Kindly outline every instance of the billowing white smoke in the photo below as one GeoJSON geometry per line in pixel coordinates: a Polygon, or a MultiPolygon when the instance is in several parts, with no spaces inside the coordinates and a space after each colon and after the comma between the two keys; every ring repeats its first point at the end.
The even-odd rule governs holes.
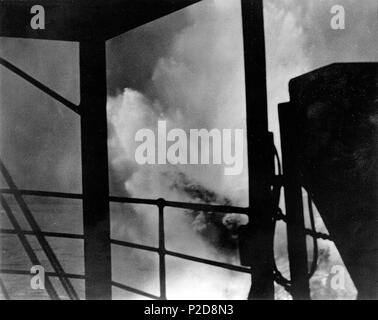
{"type": "MultiPolygon", "coordinates": [[[[156,132],[157,120],[166,120],[168,129],[179,128],[186,130],[200,128],[211,129],[216,128],[245,129],[245,113],[243,63],[240,19],[237,18],[240,13],[234,1],[211,1],[190,9],[188,13],[194,20],[192,24],[177,35],[169,56],[160,58],[156,66],[152,79],[153,84],[163,101],[151,101],[141,93],[127,88],[119,97],[109,99],[108,108],[111,121],[115,129],[115,133],[110,143],[110,148],[114,158],[114,164],[124,161],[135,164],[134,157],[136,145],[134,141],[135,132],[142,128],[149,128],[156,132]],[[202,16],[210,12],[211,17],[202,16]]],[[[247,167],[245,166],[242,175],[235,177],[224,177],[222,166],[198,166],[188,165],[177,168],[166,166],[155,166],[148,168],[138,166],[131,180],[127,181],[127,189],[139,188],[151,196],[159,195],[164,196],[162,189],[152,185],[146,189],[141,176],[142,172],[180,170],[205,187],[222,194],[226,194],[235,204],[247,205],[247,167]]],[[[133,194],[139,193],[133,190],[133,194]]]]}
{"type": "MultiPolygon", "coordinates": [[[[145,95],[140,92],[127,88],[119,96],[108,99],[108,117],[114,132],[109,141],[111,164],[115,170],[121,172],[125,167],[132,168],[132,173],[125,183],[125,188],[128,194],[135,197],[193,202],[203,202],[224,204],[225,200],[235,205],[248,206],[247,165],[240,176],[225,176],[223,165],[137,165],[134,158],[137,145],[134,139],[136,131],[143,128],[148,128],[156,132],[158,120],[166,120],[168,129],[179,128],[187,132],[191,129],[245,129],[245,109],[241,22],[239,18],[240,8],[235,1],[208,1],[187,10],[192,23],[177,35],[171,49],[170,55],[159,59],[152,77],[153,85],[159,93],[160,100],[152,101],[145,95]],[[190,192],[191,187],[198,191],[198,196],[190,192]]],[[[168,298],[214,298],[225,299],[246,298],[250,282],[248,275],[239,274],[204,265],[168,258],[168,298]]],[[[220,252],[216,246],[208,242],[206,238],[212,238],[217,231],[207,227],[203,212],[193,216],[181,210],[166,209],[166,242],[169,249],[219,261],[238,263],[236,250],[229,250],[227,254],[220,252]],[[201,237],[197,231],[203,232],[201,237]]],[[[138,207],[138,214],[146,213],[148,227],[144,230],[153,234],[156,229],[156,208],[138,207]]],[[[114,231],[131,232],[116,226],[114,231]]],[[[149,235],[145,235],[142,240],[148,241],[149,235]]],[[[147,281],[141,288],[148,289],[147,281]]],[[[244,165],[248,162],[244,152],[244,165]]],[[[143,261],[142,253],[138,260],[143,261]]]]}
{"type": "MultiPolygon", "coordinates": [[[[163,198],[182,201],[203,201],[174,184],[175,178],[182,174],[190,180],[194,187],[199,186],[216,194],[215,202],[227,199],[234,205],[248,206],[248,196],[247,158],[244,159],[244,172],[239,176],[223,176],[223,166],[184,166],[158,165],[140,166],[135,163],[134,153],[137,146],[134,140],[135,132],[143,127],[156,131],[157,120],[166,120],[169,128],[193,129],[234,128],[245,129],[244,71],[240,4],[240,0],[208,0],[185,10],[191,24],[176,34],[169,52],[158,60],[151,79],[151,85],[160,97],[153,100],[146,94],[127,88],[119,95],[108,99],[108,112],[113,131],[109,142],[112,166],[117,172],[130,171],[124,187],[130,196],[148,198],[163,198]]],[[[265,4],[265,14],[268,90],[270,129],[273,133],[279,150],[279,129],[276,104],[289,100],[287,86],[290,79],[327,63],[351,60],[371,60],[376,53],[357,46],[350,46],[358,39],[372,48],[372,35],[366,32],[365,27],[350,18],[357,26],[352,33],[341,33],[338,38],[329,28],[329,8],[335,1],[323,1],[315,6],[314,1],[282,1],[266,0],[265,4]],[[365,37],[359,38],[362,33],[365,37]]],[[[170,298],[245,298],[250,283],[248,277],[222,271],[214,272],[214,268],[168,258],[168,285],[170,298]]],[[[237,262],[236,252],[219,256],[219,250],[197,235],[192,218],[177,211],[167,214],[167,243],[176,250],[222,261],[237,262]]],[[[325,288],[323,281],[328,275],[329,263],[342,263],[333,246],[323,243],[324,252],[330,252],[322,269],[315,278],[312,286],[320,292],[325,288]]],[[[279,224],[276,236],[276,256],[281,269],[287,273],[284,224],[279,224]]],[[[148,231],[157,230],[156,219],[150,218],[142,236],[133,230],[134,239],[149,239],[148,231]]],[[[364,15],[371,20],[377,10],[368,10],[364,15]]],[[[144,211],[151,215],[157,211],[138,207],[138,212],[144,211]]],[[[353,290],[348,288],[339,295],[353,295],[353,290]]],[[[344,0],[345,5],[349,8],[355,8],[351,1],[344,0]]],[[[366,8],[374,6],[373,1],[366,1],[366,8]]],[[[324,298],[328,293],[319,293],[324,298]]],[[[126,228],[122,232],[132,232],[126,228]]],[[[120,226],[114,228],[121,232],[120,226]]],[[[279,292],[281,298],[287,297],[279,292]]],[[[317,224],[322,227],[321,219],[317,224]]]]}

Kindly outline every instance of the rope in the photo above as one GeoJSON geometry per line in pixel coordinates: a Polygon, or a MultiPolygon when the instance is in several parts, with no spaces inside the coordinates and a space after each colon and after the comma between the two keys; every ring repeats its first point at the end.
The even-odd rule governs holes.
{"type": "MultiPolygon", "coordinates": [[[[316,271],[318,264],[318,258],[319,254],[318,249],[318,239],[328,240],[332,240],[329,234],[321,233],[316,231],[315,219],[314,215],[312,199],[309,194],[307,203],[308,205],[311,227],[311,229],[305,229],[305,234],[313,238],[313,258],[308,277],[311,278],[316,271]]],[[[287,218],[279,206],[279,202],[281,193],[282,184],[281,182],[277,183],[277,182],[273,184],[273,200],[276,207],[276,211],[273,217],[273,230],[275,230],[276,225],[277,221],[282,221],[287,223],[287,218]]],[[[283,275],[279,270],[277,266],[275,259],[274,261],[274,278],[275,282],[285,288],[286,291],[291,292],[291,281],[283,276],[283,275]]],[[[283,176],[281,163],[279,155],[277,150],[274,145],[274,155],[277,162],[278,174],[278,178],[283,176]]]]}
{"type": "MultiPolygon", "coordinates": [[[[281,194],[282,183],[278,183],[276,182],[273,186],[273,192],[272,190],[273,197],[273,201],[275,201],[275,206],[277,209],[273,218],[273,231],[275,235],[275,230],[277,221],[281,220],[285,221],[286,218],[281,209],[279,205],[281,194]]],[[[273,263],[274,273],[274,281],[278,284],[282,286],[287,292],[291,293],[291,281],[283,276],[283,275],[278,268],[275,258],[273,263]]],[[[274,145],[274,155],[276,159],[277,163],[278,172],[278,176],[282,178],[282,168],[278,152],[274,145]]]]}
{"type": "MultiPolygon", "coordinates": [[[[317,268],[318,260],[318,253],[319,255],[318,248],[318,238],[314,236],[312,237],[313,241],[313,251],[312,262],[309,274],[309,278],[311,278],[315,273],[317,268]]],[[[307,201],[309,212],[311,227],[313,234],[316,234],[316,230],[315,219],[313,209],[312,200],[309,194],[308,195],[308,201],[307,201]]]]}

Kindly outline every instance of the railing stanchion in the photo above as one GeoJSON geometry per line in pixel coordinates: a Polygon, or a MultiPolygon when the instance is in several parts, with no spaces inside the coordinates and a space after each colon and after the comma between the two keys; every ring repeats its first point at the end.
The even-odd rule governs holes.
{"type": "Polygon", "coordinates": [[[264,29],[263,0],[241,0],[245,71],[246,109],[247,140],[248,148],[249,201],[250,208],[254,211],[249,213],[251,223],[247,225],[245,242],[249,248],[245,248],[249,253],[245,260],[246,264],[250,266],[252,271],[252,284],[248,299],[265,300],[274,300],[274,275],[273,212],[273,205],[271,195],[271,187],[274,174],[274,163],[273,140],[272,134],[268,130],[268,118],[266,76],[265,42],[264,29]]]}
{"type": "Polygon", "coordinates": [[[109,191],[108,162],[108,152],[107,148],[108,138],[106,104],[107,100],[106,81],[106,55],[105,42],[101,41],[97,42],[84,41],[80,43],[80,56],[81,130],[82,168],[83,208],[84,252],[84,259],[86,279],[86,300],[110,300],[112,291],[111,282],[111,255],[110,232],[109,191]]]}
{"type": "Polygon", "coordinates": [[[167,299],[166,294],[166,275],[165,254],[166,254],[165,247],[165,241],[164,218],[164,214],[165,200],[163,199],[159,199],[158,201],[159,217],[159,269],[160,291],[160,298],[161,300],[165,300],[167,299]]]}

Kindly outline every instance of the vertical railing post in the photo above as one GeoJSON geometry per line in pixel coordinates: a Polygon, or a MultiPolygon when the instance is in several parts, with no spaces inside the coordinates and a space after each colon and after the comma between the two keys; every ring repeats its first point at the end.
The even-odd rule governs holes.
{"type": "Polygon", "coordinates": [[[111,257],[110,234],[109,199],[108,164],[107,139],[107,121],[106,104],[107,98],[105,42],[101,41],[80,42],[80,85],[81,101],[80,105],[81,117],[82,174],[83,200],[84,246],[85,273],[86,279],[86,299],[111,299],[111,257]]]}
{"type": "Polygon", "coordinates": [[[246,98],[249,179],[249,201],[251,210],[250,225],[246,230],[248,234],[246,236],[250,254],[250,264],[252,272],[252,287],[249,295],[249,299],[274,299],[274,273],[273,234],[273,209],[271,195],[271,188],[274,171],[273,137],[268,131],[267,97],[266,78],[265,44],[263,10],[263,0],[241,0],[244,47],[246,98]]]}
{"type": "Polygon", "coordinates": [[[300,179],[298,156],[296,152],[297,147],[297,135],[296,125],[297,117],[295,117],[294,106],[289,103],[279,104],[279,116],[281,132],[282,159],[283,165],[285,202],[287,223],[288,250],[290,266],[291,283],[292,283],[291,293],[294,299],[305,300],[310,299],[309,281],[308,272],[308,263],[305,228],[302,191],[300,179]]]}
{"type": "Polygon", "coordinates": [[[159,221],[159,270],[160,292],[160,298],[161,300],[165,300],[167,299],[166,292],[166,275],[165,252],[165,239],[164,214],[165,200],[163,199],[158,199],[159,221]]]}

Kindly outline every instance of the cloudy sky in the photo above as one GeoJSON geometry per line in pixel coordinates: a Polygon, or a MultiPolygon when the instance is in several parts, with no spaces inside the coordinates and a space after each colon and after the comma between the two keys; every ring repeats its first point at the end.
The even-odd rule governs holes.
{"type": "MultiPolygon", "coordinates": [[[[173,200],[223,202],[227,200],[236,205],[248,205],[247,190],[248,181],[246,163],[242,176],[224,177],[222,166],[184,166],[178,167],[138,166],[134,160],[134,133],[141,128],[155,128],[157,120],[166,119],[169,128],[245,129],[244,68],[239,0],[205,0],[197,4],[108,41],[107,46],[109,153],[111,188],[113,194],[141,197],[164,197],[173,200]],[[210,200],[196,197],[186,191],[189,186],[198,186],[215,194],[210,200]]],[[[265,22],[270,129],[275,133],[275,141],[279,145],[279,129],[276,109],[278,103],[288,101],[288,81],[294,77],[330,63],[356,61],[378,61],[377,0],[344,0],[265,0],[265,22]],[[331,7],[336,4],[343,5],[346,13],[346,30],[331,30],[331,7]]],[[[81,192],[80,145],[79,117],[3,68],[0,68],[0,137],[1,157],[20,188],[73,192],[81,192]]],[[[0,43],[0,54],[73,102],[79,102],[78,55],[78,44],[72,43],[1,38],[0,43]]]]}
{"type": "MultiPolygon", "coordinates": [[[[108,42],[108,85],[110,118],[118,113],[128,113],[119,105],[128,101],[130,109],[136,109],[133,115],[124,116],[125,125],[130,125],[130,119],[134,116],[143,122],[140,110],[144,108],[144,116],[151,126],[156,118],[166,117],[172,125],[187,128],[244,128],[244,95],[242,41],[239,0],[206,0],[186,9],[132,31],[108,42]]],[[[353,0],[332,1],[294,0],[266,1],[265,6],[269,110],[271,130],[275,132],[278,143],[277,103],[288,100],[287,85],[290,78],[324,65],[339,61],[377,61],[377,5],[375,0],[360,0],[358,7],[353,0]],[[343,4],[346,14],[346,29],[335,31],[330,28],[330,8],[335,4],[343,4]]],[[[20,186],[24,187],[73,191],[80,191],[80,157],[78,117],[1,67],[1,140],[2,156],[20,186]]],[[[78,102],[78,47],[76,43],[52,42],[2,38],[0,54],[74,102],[78,102]]],[[[136,170],[126,158],[132,156],[132,151],[124,152],[112,144],[111,148],[111,161],[123,180],[129,179],[136,170]]],[[[122,123],[110,120],[109,125],[110,139],[127,134],[122,123]]],[[[230,179],[218,183],[221,193],[235,182],[230,179]]],[[[222,168],[211,168],[210,173],[216,180],[222,168]]],[[[237,202],[245,202],[246,191],[238,190],[239,198],[237,202]]],[[[245,189],[248,180],[239,177],[241,189],[245,189]]],[[[114,183],[114,190],[120,193],[122,188],[119,181],[114,183]]],[[[201,167],[191,174],[202,177],[201,167]]],[[[120,144],[129,143],[121,140],[120,144]]]]}

